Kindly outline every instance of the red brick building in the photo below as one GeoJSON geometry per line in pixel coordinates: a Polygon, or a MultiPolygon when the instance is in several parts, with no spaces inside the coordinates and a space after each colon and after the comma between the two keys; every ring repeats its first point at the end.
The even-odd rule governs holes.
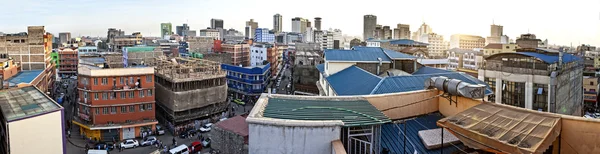
{"type": "Polygon", "coordinates": [[[78,69],[78,90],[79,94],[77,118],[73,122],[80,126],[80,132],[83,132],[88,137],[107,141],[139,137],[143,137],[144,133],[154,132],[157,122],[155,119],[155,93],[154,68],[148,67],[112,68],[103,69],[98,67],[86,65],[81,65],[78,69]]]}
{"type": "Polygon", "coordinates": [[[58,76],[61,77],[77,75],[78,56],[78,52],[77,48],[59,48],[58,52],[59,58],[58,62],[59,64],[58,72],[58,76]]]}

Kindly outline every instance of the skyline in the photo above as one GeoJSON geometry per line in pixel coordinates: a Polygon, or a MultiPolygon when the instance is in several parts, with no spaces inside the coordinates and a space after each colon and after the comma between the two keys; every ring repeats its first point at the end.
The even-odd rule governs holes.
{"type": "Polygon", "coordinates": [[[220,1],[212,0],[197,1],[183,0],[176,3],[166,3],[156,0],[141,1],[129,0],[117,1],[113,0],[101,1],[84,0],[80,1],[58,0],[48,1],[43,4],[30,0],[2,2],[7,6],[0,15],[0,20],[5,21],[0,23],[0,32],[15,33],[26,31],[26,26],[41,25],[46,26],[47,31],[57,35],[61,32],[71,32],[72,36],[96,36],[105,37],[108,28],[122,29],[128,34],[138,31],[145,36],[160,36],[160,23],[171,22],[173,27],[188,23],[191,30],[199,30],[210,26],[210,18],[223,19],[226,29],[233,28],[243,33],[246,21],[253,19],[258,22],[260,28],[273,28],[273,15],[280,13],[283,17],[283,31],[291,31],[291,19],[295,17],[307,18],[314,23],[314,17],[322,17],[322,29],[341,29],[343,34],[358,37],[362,36],[363,16],[367,14],[377,15],[378,24],[395,28],[398,23],[409,24],[412,33],[424,22],[433,28],[433,32],[443,35],[447,42],[452,34],[465,34],[486,37],[490,35],[490,25],[495,24],[504,26],[504,34],[515,40],[520,34],[531,33],[543,40],[548,39],[550,44],[577,46],[581,44],[600,46],[600,9],[593,7],[600,5],[600,1],[591,1],[575,0],[550,4],[544,1],[524,1],[508,0],[493,7],[486,3],[472,0],[450,1],[431,0],[427,1],[396,1],[386,0],[374,2],[369,9],[362,9],[364,1],[353,0],[345,1],[327,1],[305,0],[300,3],[284,2],[272,0],[251,1],[233,0],[220,1]],[[315,9],[322,6],[327,9],[315,9]]]}

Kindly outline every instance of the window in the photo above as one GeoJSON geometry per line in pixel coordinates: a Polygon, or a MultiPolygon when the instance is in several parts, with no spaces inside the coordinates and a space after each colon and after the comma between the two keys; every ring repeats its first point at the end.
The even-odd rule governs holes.
{"type": "Polygon", "coordinates": [[[119,98],[124,99],[126,98],[126,92],[120,92],[121,97],[119,98]]]}
{"type": "Polygon", "coordinates": [[[103,110],[103,114],[108,114],[108,107],[104,107],[103,110]]]}
{"type": "Polygon", "coordinates": [[[148,91],[147,95],[150,96],[154,95],[152,94],[152,90],[151,89],[149,90],[148,91]]]}
{"type": "Polygon", "coordinates": [[[532,110],[536,110],[547,111],[548,105],[548,100],[547,102],[548,94],[548,88],[547,84],[535,84],[534,82],[533,89],[534,93],[533,94],[533,99],[532,110]]]}
{"type": "Polygon", "coordinates": [[[94,78],[94,85],[98,85],[98,79],[96,78],[94,78]]]}
{"type": "Polygon", "coordinates": [[[116,97],[116,92],[112,92],[110,96],[110,98],[111,100],[116,99],[117,95],[116,97]]]}
{"type": "Polygon", "coordinates": [[[121,106],[121,113],[127,113],[127,107],[125,106],[121,106]]]}
{"type": "Polygon", "coordinates": [[[594,85],[594,82],[592,81],[591,80],[590,85],[594,85]]]}
{"type": "Polygon", "coordinates": [[[144,90],[140,90],[139,92],[140,98],[146,97],[144,95],[144,90]]]}
{"type": "Polygon", "coordinates": [[[124,84],[128,84],[128,80],[129,81],[127,77],[126,78],[125,76],[124,81],[125,79],[124,84]]]}
{"type": "Polygon", "coordinates": [[[134,82],[134,81],[133,77],[129,77],[130,84],[133,84],[134,82]]]}
{"type": "Polygon", "coordinates": [[[129,112],[135,112],[135,107],[136,106],[133,105],[129,106],[129,112]]]}
{"type": "Polygon", "coordinates": [[[146,82],[152,82],[153,75],[146,75],[146,82]]]}
{"type": "Polygon", "coordinates": [[[95,108],[95,114],[98,115],[99,113],[99,108],[95,108]]]}
{"type": "Polygon", "coordinates": [[[94,93],[94,100],[98,100],[99,98],[98,93],[94,93]]]}
{"type": "Polygon", "coordinates": [[[148,110],[152,110],[152,104],[147,104],[146,110],[147,109],[148,110]]]}
{"type": "Polygon", "coordinates": [[[108,93],[102,93],[102,98],[103,100],[107,100],[108,98],[108,93]]]}
{"type": "Polygon", "coordinates": [[[88,92],[84,92],[83,95],[84,93],[84,97],[85,99],[89,99],[88,92]]]}
{"type": "Polygon", "coordinates": [[[134,98],[134,92],[132,90],[130,93],[129,91],[129,96],[130,98],[134,98]]]}
{"type": "Polygon", "coordinates": [[[111,107],[111,114],[116,114],[117,110],[116,107],[111,107]]]}
{"type": "Polygon", "coordinates": [[[140,111],[144,111],[145,109],[145,104],[141,104],[139,105],[140,111]]]}
{"type": "Polygon", "coordinates": [[[108,83],[108,82],[107,78],[102,78],[102,85],[107,85],[108,83]]]}
{"type": "Polygon", "coordinates": [[[525,108],[525,83],[519,82],[517,82],[503,81],[502,94],[502,103],[504,104],[525,108]]]}
{"type": "Polygon", "coordinates": [[[123,85],[124,83],[124,77],[120,77],[120,84],[123,85]]]}

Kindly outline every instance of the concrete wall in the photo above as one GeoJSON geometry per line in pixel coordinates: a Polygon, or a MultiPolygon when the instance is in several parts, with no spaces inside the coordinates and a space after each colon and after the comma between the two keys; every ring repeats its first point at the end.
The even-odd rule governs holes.
{"type": "Polygon", "coordinates": [[[246,146],[244,137],[229,131],[222,129],[218,127],[213,127],[209,135],[210,135],[211,141],[212,141],[211,148],[219,150],[221,153],[228,154],[248,154],[247,144],[246,146]]]}
{"type": "Polygon", "coordinates": [[[223,85],[209,88],[192,90],[188,91],[180,92],[174,92],[167,89],[160,84],[156,84],[156,100],[161,103],[165,106],[174,111],[182,111],[197,108],[203,107],[208,105],[217,103],[225,101],[227,96],[227,85],[223,85]]]}
{"type": "Polygon", "coordinates": [[[379,67],[379,73],[377,68],[379,64],[377,63],[358,63],[355,65],[373,74],[377,75],[385,71],[390,69],[391,68],[391,64],[389,63],[384,63],[380,66],[379,67]]]}
{"type": "Polygon", "coordinates": [[[64,148],[65,140],[62,115],[63,110],[42,115],[8,123],[8,132],[10,148],[12,154],[28,154],[41,153],[56,154],[65,153],[64,148]]]}
{"type": "Polygon", "coordinates": [[[275,125],[257,124],[249,123],[249,153],[252,154],[330,154],[332,150],[331,141],[338,140],[340,139],[341,130],[341,126],[322,126],[316,127],[304,126],[293,126],[275,125]]]}
{"type": "Polygon", "coordinates": [[[325,65],[325,74],[326,72],[329,76],[330,75],[334,74],[351,66],[357,64],[354,62],[326,62],[325,65]]]}
{"type": "Polygon", "coordinates": [[[385,115],[391,119],[401,119],[409,117],[412,117],[438,111],[438,102],[437,98],[422,102],[411,105],[405,106],[408,104],[416,102],[424,99],[433,97],[438,94],[436,90],[422,90],[420,91],[416,91],[399,93],[378,95],[372,95],[364,97],[374,106],[379,110],[391,109],[383,112],[385,115]],[[393,108],[398,107],[400,108],[393,108]]]}
{"type": "Polygon", "coordinates": [[[575,69],[571,71],[566,71],[561,74],[557,77],[558,81],[557,86],[557,92],[555,96],[556,98],[556,113],[564,114],[568,115],[581,116],[583,115],[583,93],[582,89],[583,85],[582,86],[583,80],[583,73],[582,69],[575,69]]]}

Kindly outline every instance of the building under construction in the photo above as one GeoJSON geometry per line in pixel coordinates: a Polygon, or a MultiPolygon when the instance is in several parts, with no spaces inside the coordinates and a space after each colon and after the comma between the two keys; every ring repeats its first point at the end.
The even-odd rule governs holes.
{"type": "Polygon", "coordinates": [[[156,113],[157,119],[171,131],[176,131],[194,127],[199,128],[201,123],[200,121],[219,116],[219,114],[225,111],[228,105],[226,101],[227,93],[226,75],[225,71],[221,70],[220,63],[202,59],[182,58],[176,58],[168,59],[162,56],[153,61],[152,65],[155,66],[156,94],[157,109],[156,113]]]}

